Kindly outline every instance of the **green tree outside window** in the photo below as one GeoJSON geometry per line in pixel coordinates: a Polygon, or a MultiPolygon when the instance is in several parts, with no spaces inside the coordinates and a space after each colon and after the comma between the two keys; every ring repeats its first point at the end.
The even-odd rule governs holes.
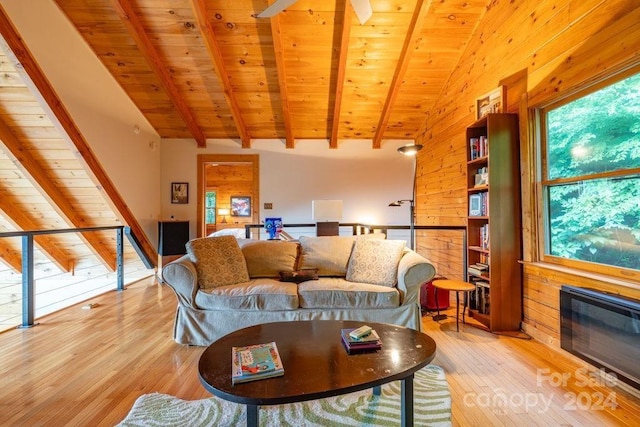
{"type": "Polygon", "coordinates": [[[545,111],[547,161],[543,179],[543,190],[545,197],[546,223],[546,253],[560,257],[640,270],[640,73],[559,107],[545,111]]]}
{"type": "Polygon", "coordinates": [[[205,191],[205,224],[216,224],[216,191],[205,191]]]}

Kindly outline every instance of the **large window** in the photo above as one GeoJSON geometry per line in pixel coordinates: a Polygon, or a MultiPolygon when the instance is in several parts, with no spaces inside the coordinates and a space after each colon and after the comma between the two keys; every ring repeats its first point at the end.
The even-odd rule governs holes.
{"type": "Polygon", "coordinates": [[[622,269],[640,270],[640,74],[636,74],[560,104],[556,104],[542,110],[542,197],[543,258],[552,262],[567,263],[589,269],[618,270],[622,269]]]}

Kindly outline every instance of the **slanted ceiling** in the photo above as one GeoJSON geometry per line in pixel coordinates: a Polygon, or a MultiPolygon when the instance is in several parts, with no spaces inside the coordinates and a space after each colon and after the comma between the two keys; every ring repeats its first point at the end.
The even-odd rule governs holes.
{"type": "Polygon", "coordinates": [[[247,148],[261,139],[282,139],[290,149],[304,139],[325,139],[331,147],[337,148],[341,139],[371,139],[373,148],[379,148],[384,139],[416,139],[428,114],[449,78],[488,4],[488,0],[371,0],[373,15],[363,26],[356,18],[349,0],[300,0],[272,18],[255,18],[271,1],[264,0],[91,0],[55,0],[59,6],[158,133],[165,138],[191,138],[204,147],[206,138],[237,138],[247,148]]]}
{"type": "MultiPolygon", "coordinates": [[[[0,56],[0,210],[0,232],[23,230],[56,229],[97,226],[116,225],[120,222],[88,174],[64,135],[51,121],[16,69],[13,62],[2,49],[0,56]]],[[[93,254],[112,271],[115,265],[115,233],[111,232],[86,233],[82,235],[64,234],[37,236],[34,240],[35,246],[63,271],[68,272],[73,268],[74,260],[93,254]]],[[[16,271],[21,271],[20,240],[0,239],[0,252],[4,261],[16,271]]]]}
{"type": "MultiPolygon", "coordinates": [[[[141,228],[102,169],[76,126],[4,12],[0,9],[0,108],[0,232],[79,228],[121,225],[130,226],[146,254],[153,259],[155,251],[144,235],[141,228]]],[[[72,272],[77,265],[92,257],[108,271],[116,271],[116,233],[112,231],[41,235],[34,238],[38,258],[46,258],[64,273],[72,272]]],[[[0,260],[13,271],[22,272],[21,242],[19,238],[1,238],[0,243],[0,260]]],[[[129,250],[124,253],[128,259],[137,257],[134,251],[129,250]]]]}

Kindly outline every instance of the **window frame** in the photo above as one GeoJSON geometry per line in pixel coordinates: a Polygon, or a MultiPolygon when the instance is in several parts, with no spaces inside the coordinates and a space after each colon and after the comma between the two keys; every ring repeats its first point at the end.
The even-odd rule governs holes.
{"type": "Polygon", "coordinates": [[[618,279],[640,281],[640,269],[636,270],[627,268],[562,257],[550,254],[549,195],[548,189],[552,186],[585,182],[606,178],[640,175],[640,167],[619,171],[604,172],[567,178],[548,179],[547,174],[549,169],[547,151],[547,137],[546,118],[549,111],[556,109],[627,78],[640,73],[640,64],[621,72],[608,76],[594,84],[582,87],[563,98],[533,109],[536,128],[535,143],[537,147],[536,152],[536,159],[538,166],[536,170],[535,194],[536,234],[536,257],[538,261],[577,270],[611,276],[618,279]]]}

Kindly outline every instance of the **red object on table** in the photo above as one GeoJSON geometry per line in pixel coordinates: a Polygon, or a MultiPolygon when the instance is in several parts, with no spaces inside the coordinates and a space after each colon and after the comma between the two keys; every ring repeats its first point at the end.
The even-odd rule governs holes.
{"type": "MultiPolygon", "coordinates": [[[[438,294],[438,305],[436,305],[435,293],[435,289],[432,284],[432,281],[429,281],[422,285],[420,291],[420,307],[426,310],[447,309],[450,305],[449,296],[449,292],[440,291],[438,294]]],[[[432,280],[438,279],[444,279],[441,277],[437,277],[432,280]]]]}

